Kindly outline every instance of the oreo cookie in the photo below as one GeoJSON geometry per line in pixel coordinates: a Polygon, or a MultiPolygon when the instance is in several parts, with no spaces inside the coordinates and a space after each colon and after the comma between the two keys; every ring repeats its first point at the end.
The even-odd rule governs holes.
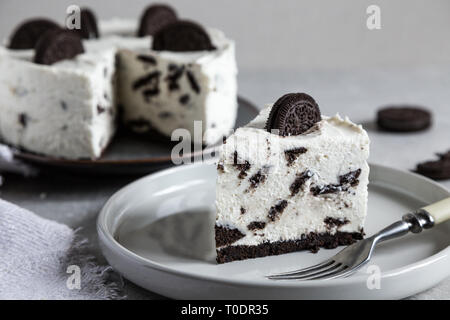
{"type": "Polygon", "coordinates": [[[15,29],[10,39],[9,48],[17,50],[28,49],[34,49],[40,37],[47,31],[52,29],[56,29],[60,28],[57,24],[50,20],[42,18],[27,20],[15,29]]]}
{"type": "Polygon", "coordinates": [[[209,51],[215,49],[209,36],[202,26],[191,21],[179,20],[166,26],[157,32],[153,39],[152,49],[158,51],[171,51],[175,52],[198,51],[209,51]]]}
{"type": "Polygon", "coordinates": [[[271,110],[266,125],[266,131],[277,130],[280,136],[285,136],[298,135],[304,133],[321,120],[321,113],[318,105],[312,97],[304,93],[291,93],[283,96],[276,101],[271,110]]]}
{"type": "Polygon", "coordinates": [[[41,37],[36,45],[35,52],[34,62],[40,64],[49,65],[62,60],[74,58],[75,56],[84,52],[84,50],[81,39],[77,32],[61,29],[48,30],[42,37],[41,37]]]}
{"type": "Polygon", "coordinates": [[[417,165],[416,172],[420,174],[428,177],[435,180],[439,180],[450,179],[450,151],[444,154],[438,154],[439,160],[430,161],[422,162],[417,165]]]}
{"type": "Polygon", "coordinates": [[[380,129],[393,132],[411,132],[423,130],[429,128],[431,125],[432,119],[431,113],[423,108],[414,106],[405,105],[403,106],[389,106],[382,109],[377,112],[377,124],[380,129]]]}
{"type": "Polygon", "coordinates": [[[439,160],[450,161],[450,151],[445,152],[447,153],[438,153],[437,156],[441,159],[439,160]]]}
{"type": "Polygon", "coordinates": [[[174,9],[166,5],[162,5],[158,4],[149,6],[144,12],[141,18],[139,27],[138,32],[138,36],[142,37],[150,35],[153,36],[162,28],[171,23],[177,21],[177,15],[174,9]]]}
{"type": "Polygon", "coordinates": [[[90,39],[99,38],[99,34],[97,20],[95,14],[90,9],[86,8],[82,8],[80,11],[80,29],[75,29],[83,39],[90,39]]]}

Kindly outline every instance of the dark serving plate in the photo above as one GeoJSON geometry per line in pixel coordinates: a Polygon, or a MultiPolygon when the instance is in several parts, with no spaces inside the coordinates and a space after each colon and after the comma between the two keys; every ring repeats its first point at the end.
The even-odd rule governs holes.
{"type": "MultiPolygon", "coordinates": [[[[93,174],[105,174],[109,175],[120,174],[143,174],[151,172],[174,165],[171,156],[171,152],[174,145],[178,143],[157,136],[133,134],[124,130],[118,130],[117,134],[101,158],[96,160],[71,160],[40,155],[21,150],[14,151],[16,157],[30,163],[44,168],[47,170],[59,170],[93,174]]],[[[251,103],[242,97],[238,97],[238,113],[235,128],[240,127],[246,124],[258,114],[258,109],[251,103]]],[[[218,145],[213,145],[197,151],[193,148],[191,154],[184,154],[183,158],[191,158],[191,161],[199,158],[204,154],[213,155],[218,145]]]]}

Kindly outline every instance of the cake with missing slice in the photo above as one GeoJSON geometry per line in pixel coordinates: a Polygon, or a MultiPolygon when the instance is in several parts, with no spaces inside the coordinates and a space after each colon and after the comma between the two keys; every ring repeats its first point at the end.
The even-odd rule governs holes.
{"type": "Polygon", "coordinates": [[[217,212],[215,234],[218,263],[279,254],[301,250],[317,251],[320,247],[331,248],[352,243],[364,237],[363,227],[367,209],[369,167],[367,161],[369,154],[369,138],[362,126],[354,124],[347,118],[322,116],[315,100],[306,93],[285,94],[272,106],[268,106],[248,125],[239,129],[223,143],[217,168],[218,172],[216,195],[217,212]]]}
{"type": "Polygon", "coordinates": [[[145,11],[137,28],[137,20],[113,19],[97,23],[94,12],[86,8],[80,10],[80,29],[70,30],[50,20],[41,18],[28,20],[18,26],[6,42],[8,46],[0,46],[0,142],[34,153],[56,158],[75,159],[96,159],[101,156],[114,136],[118,122],[134,132],[163,136],[169,142],[175,129],[180,129],[186,139],[205,145],[216,143],[234,127],[237,111],[237,72],[234,42],[219,30],[204,27],[195,22],[178,19],[174,10],[164,5],[151,5],[145,11]]]}

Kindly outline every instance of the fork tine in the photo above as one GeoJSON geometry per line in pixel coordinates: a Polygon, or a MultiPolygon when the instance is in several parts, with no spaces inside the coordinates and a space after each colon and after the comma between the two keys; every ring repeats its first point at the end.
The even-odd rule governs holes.
{"type": "Polygon", "coordinates": [[[280,273],[267,276],[267,277],[272,279],[283,276],[292,276],[299,275],[303,274],[307,272],[312,272],[329,266],[335,262],[334,260],[330,259],[328,259],[328,260],[312,266],[296,270],[288,272],[280,273]]]}
{"type": "Polygon", "coordinates": [[[348,267],[341,271],[331,275],[321,278],[323,280],[329,280],[333,279],[346,277],[354,273],[368,262],[366,261],[364,261],[351,267],[348,267]]]}
{"type": "Polygon", "coordinates": [[[330,280],[339,278],[343,278],[348,276],[356,272],[357,271],[355,270],[359,268],[349,268],[348,267],[336,273],[325,276],[320,278],[320,280],[330,280]]]}
{"type": "Polygon", "coordinates": [[[348,270],[348,267],[340,264],[339,266],[332,269],[327,272],[322,272],[319,274],[311,275],[313,276],[299,278],[298,280],[304,281],[309,280],[327,280],[333,278],[333,276],[334,276],[341,273],[346,270],[348,270]]]}
{"type": "Polygon", "coordinates": [[[302,274],[306,272],[311,271],[317,270],[328,266],[332,264],[334,260],[329,259],[327,260],[322,262],[318,264],[308,267],[287,272],[269,275],[267,278],[271,278],[283,276],[290,276],[302,274]]]}
{"type": "Polygon", "coordinates": [[[273,275],[268,276],[269,279],[279,280],[288,279],[297,279],[301,277],[304,277],[313,275],[332,269],[336,267],[336,261],[330,259],[318,265],[302,269],[292,272],[273,275]]]}
{"type": "Polygon", "coordinates": [[[327,275],[335,272],[337,268],[339,270],[342,264],[340,263],[335,263],[325,269],[323,269],[317,272],[309,273],[298,276],[289,277],[289,279],[294,280],[307,280],[322,276],[323,275],[327,275]]]}

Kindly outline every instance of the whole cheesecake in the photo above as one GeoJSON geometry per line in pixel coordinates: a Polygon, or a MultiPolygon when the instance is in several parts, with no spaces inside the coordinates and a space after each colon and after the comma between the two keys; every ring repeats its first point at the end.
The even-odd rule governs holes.
{"type": "Polygon", "coordinates": [[[285,253],[300,250],[310,250],[316,252],[320,247],[331,248],[352,243],[363,237],[363,228],[367,210],[368,184],[369,167],[367,161],[369,154],[369,139],[366,131],[346,118],[321,116],[316,101],[306,94],[289,94],[279,99],[274,106],[268,106],[248,125],[239,129],[222,144],[217,179],[216,200],[217,214],[215,232],[218,263],[285,253]]]}
{"type": "Polygon", "coordinates": [[[47,21],[37,20],[24,23],[8,41],[9,45],[0,48],[0,140],[10,145],[32,152],[54,157],[72,159],[98,159],[113,137],[119,121],[135,132],[165,135],[169,141],[174,129],[186,129],[185,138],[202,137],[192,142],[211,144],[221,139],[234,125],[237,108],[236,64],[233,41],[228,39],[221,31],[202,27],[192,22],[196,29],[183,34],[185,28],[168,28],[185,22],[170,15],[160,13],[150,6],[139,23],[135,20],[114,19],[100,22],[97,27],[94,14],[82,15],[81,44],[64,33],[59,38],[46,35],[47,41],[30,41],[30,37],[37,38],[36,32],[55,25],[47,21]],[[199,46],[199,37],[209,43],[208,47],[199,46]],[[161,39],[158,46],[154,48],[154,39],[161,39]],[[193,133],[196,122],[200,132],[193,133]],[[83,23],[92,29],[85,31],[83,23]]]}

